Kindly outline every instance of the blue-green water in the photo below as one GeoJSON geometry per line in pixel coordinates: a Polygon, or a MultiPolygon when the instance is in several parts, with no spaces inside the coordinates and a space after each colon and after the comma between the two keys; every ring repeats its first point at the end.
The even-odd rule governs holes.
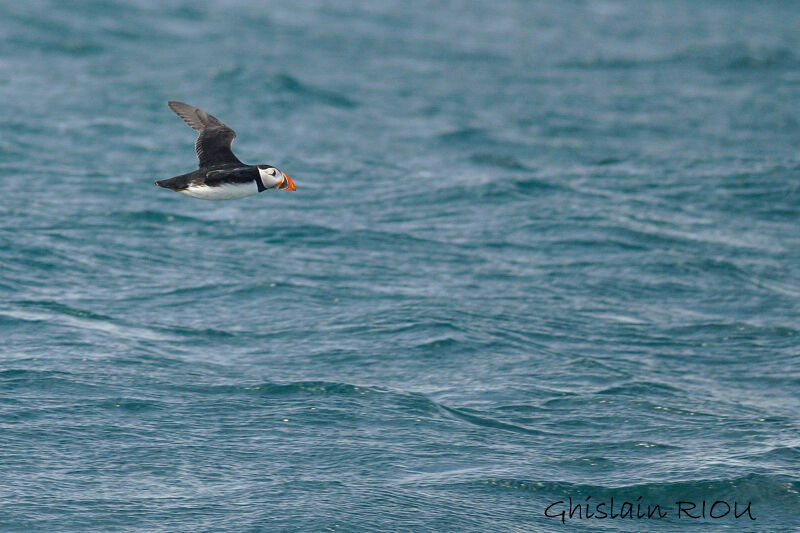
{"type": "Polygon", "coordinates": [[[0,531],[485,531],[794,530],[800,518],[800,6],[792,2],[372,2],[139,1],[52,2],[0,3],[0,531]],[[274,164],[295,178],[297,193],[274,192],[226,203],[203,202],[154,187],[152,181],[192,170],[194,133],[165,107],[169,98],[201,106],[238,131],[234,149],[245,162],[274,164]],[[668,508],[661,520],[548,518],[544,510],[553,502],[637,501],[668,508]],[[750,503],[755,520],[676,518],[676,500],[750,503]]]}

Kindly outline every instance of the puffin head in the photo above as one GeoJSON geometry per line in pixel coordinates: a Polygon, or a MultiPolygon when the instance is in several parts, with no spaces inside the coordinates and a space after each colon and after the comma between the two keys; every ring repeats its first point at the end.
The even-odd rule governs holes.
{"type": "Polygon", "coordinates": [[[294,183],[290,177],[271,165],[258,165],[259,178],[264,188],[276,188],[282,190],[295,191],[296,187],[294,183]]]}

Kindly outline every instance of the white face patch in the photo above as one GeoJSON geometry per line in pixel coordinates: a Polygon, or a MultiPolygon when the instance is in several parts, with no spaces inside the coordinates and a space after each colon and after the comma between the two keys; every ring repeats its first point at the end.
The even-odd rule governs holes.
{"type": "Polygon", "coordinates": [[[277,169],[273,167],[263,169],[259,167],[258,169],[260,177],[262,183],[265,188],[272,188],[276,186],[283,181],[283,176],[281,172],[277,169]]]}
{"type": "Polygon", "coordinates": [[[196,198],[208,200],[223,200],[243,198],[258,193],[258,188],[254,180],[246,183],[227,184],[211,187],[206,185],[192,186],[179,192],[196,198]]]}

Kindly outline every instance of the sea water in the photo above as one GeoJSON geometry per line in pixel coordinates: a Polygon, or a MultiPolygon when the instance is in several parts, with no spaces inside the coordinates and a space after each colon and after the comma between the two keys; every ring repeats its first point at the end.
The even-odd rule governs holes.
{"type": "Polygon", "coordinates": [[[800,5],[793,2],[490,1],[473,2],[39,1],[0,3],[0,531],[586,531],[796,530],[800,508],[800,329],[800,5]],[[201,107],[238,131],[233,151],[245,162],[273,164],[294,178],[297,192],[272,191],[234,202],[203,202],[158,188],[152,182],[193,170],[195,134],[166,108],[171,98],[201,107]]]}

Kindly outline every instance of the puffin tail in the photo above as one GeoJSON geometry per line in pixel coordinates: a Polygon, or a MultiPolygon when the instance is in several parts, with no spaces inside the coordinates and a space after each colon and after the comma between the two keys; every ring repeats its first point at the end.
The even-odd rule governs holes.
{"type": "Polygon", "coordinates": [[[162,180],[157,180],[153,183],[158,186],[176,191],[184,190],[188,185],[188,175],[184,175],[162,180]]]}

